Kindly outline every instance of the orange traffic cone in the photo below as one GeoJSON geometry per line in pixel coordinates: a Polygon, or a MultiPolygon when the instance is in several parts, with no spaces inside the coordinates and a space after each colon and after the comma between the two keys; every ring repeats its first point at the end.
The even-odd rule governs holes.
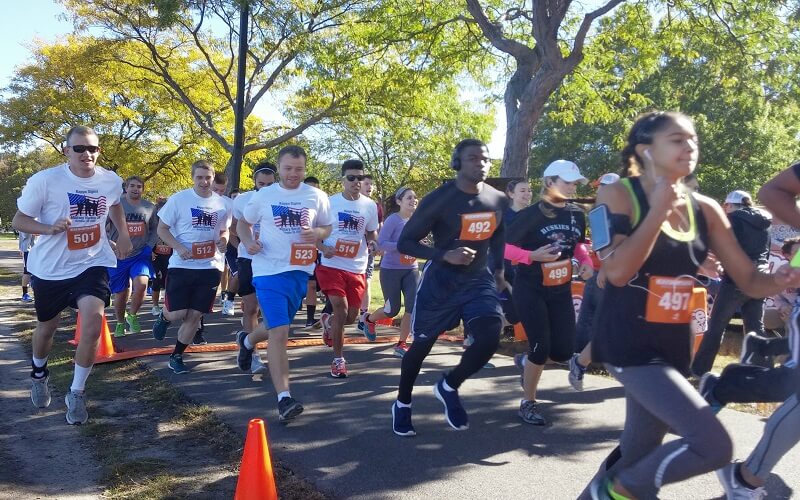
{"type": "Polygon", "coordinates": [[[97,352],[95,357],[103,358],[110,357],[116,354],[111,334],[104,314],[102,320],[100,340],[97,352]]]}
{"type": "Polygon", "coordinates": [[[68,341],[69,344],[77,346],[79,344],[80,338],[81,323],[80,314],[78,310],[77,316],[76,327],[75,332],[74,339],[68,341]]]}
{"type": "Polygon", "coordinates": [[[235,500],[277,500],[278,497],[266,435],[265,422],[261,419],[251,419],[248,426],[248,430],[235,495],[235,500]]]}

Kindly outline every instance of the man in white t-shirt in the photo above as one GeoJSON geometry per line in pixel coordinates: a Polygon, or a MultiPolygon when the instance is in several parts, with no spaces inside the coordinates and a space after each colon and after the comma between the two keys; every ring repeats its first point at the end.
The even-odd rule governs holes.
{"type": "MultiPolygon", "coordinates": [[[[269,332],[268,366],[272,382],[277,394],[279,421],[292,420],[303,411],[303,406],[291,396],[289,389],[289,363],[286,348],[291,324],[305,296],[308,278],[313,273],[317,254],[316,245],[331,233],[332,220],[327,197],[323,192],[304,183],[307,155],[300,146],[285,146],[279,153],[277,159],[280,183],[263,188],[251,196],[236,227],[246,253],[252,256],[253,285],[269,332]],[[254,240],[252,228],[259,225],[259,237],[254,240]]],[[[247,370],[255,345],[268,337],[265,331],[241,332],[236,335],[240,350],[236,360],[241,370],[247,370]]]]}
{"type": "Polygon", "coordinates": [[[346,362],[343,356],[343,335],[345,325],[354,323],[359,312],[365,288],[368,250],[374,251],[379,223],[376,203],[360,193],[360,185],[365,176],[362,161],[351,159],[344,162],[341,167],[343,191],[330,197],[331,212],[334,220],[332,233],[324,242],[317,245],[323,256],[315,273],[321,289],[328,297],[331,302],[333,314],[324,313],[320,316],[323,327],[323,338],[326,344],[334,348],[334,357],[330,373],[333,378],[347,378],[346,362]]]}
{"type": "Polygon", "coordinates": [[[166,286],[165,306],[152,328],[155,340],[163,340],[170,323],[177,320],[183,320],[177,335],[176,345],[167,365],[177,374],[188,372],[183,360],[183,353],[195,336],[203,313],[210,312],[217,292],[223,267],[223,256],[227,243],[232,214],[228,202],[211,190],[214,169],[210,161],[200,160],[192,164],[193,187],[179,192],[170,197],[158,214],[159,219],[158,236],[174,250],[170,258],[166,286]]]}
{"type": "Polygon", "coordinates": [[[67,408],[66,419],[69,424],[82,424],[88,420],[84,395],[85,385],[94,362],[103,323],[104,307],[109,304],[110,292],[106,267],[115,266],[117,258],[124,258],[130,253],[132,246],[127,231],[123,232],[113,250],[106,236],[106,220],[110,218],[117,228],[126,228],[125,214],[120,204],[123,180],[114,173],[96,165],[100,153],[99,138],[91,128],[77,125],[67,132],[63,153],[67,158],[67,163],[38,172],[29,179],[17,203],[18,209],[11,224],[19,231],[41,235],[30,252],[27,266],[33,277],[37,322],[32,341],[32,378],[31,401],[40,409],[49,406],[51,397],[48,385],[49,371],[46,365],[61,311],[68,307],[77,308],[81,317],[80,340],[76,351],[73,382],[65,399],[67,408]]]}

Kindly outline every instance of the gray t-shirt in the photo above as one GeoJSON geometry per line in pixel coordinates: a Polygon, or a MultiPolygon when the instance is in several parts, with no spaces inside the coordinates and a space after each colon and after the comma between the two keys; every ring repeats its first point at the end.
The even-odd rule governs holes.
{"type": "MultiPolygon", "coordinates": [[[[153,248],[158,238],[157,231],[158,221],[154,204],[146,200],[141,199],[137,205],[130,203],[124,195],[120,201],[125,213],[129,236],[130,236],[133,248],[128,258],[139,255],[145,247],[153,248]]],[[[118,238],[119,234],[116,227],[112,224],[108,224],[107,231],[109,239],[116,242],[118,238]]]]}

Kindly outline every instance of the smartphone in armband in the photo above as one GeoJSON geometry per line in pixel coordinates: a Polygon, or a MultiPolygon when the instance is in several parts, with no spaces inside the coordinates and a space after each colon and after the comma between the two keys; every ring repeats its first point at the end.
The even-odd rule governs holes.
{"type": "Polygon", "coordinates": [[[608,207],[604,204],[600,204],[589,211],[588,218],[591,231],[592,249],[596,252],[604,249],[611,245],[612,241],[612,235],[608,207]]]}
{"type": "Polygon", "coordinates": [[[795,253],[790,262],[790,266],[794,268],[800,268],[800,251],[799,251],[795,253]]]}

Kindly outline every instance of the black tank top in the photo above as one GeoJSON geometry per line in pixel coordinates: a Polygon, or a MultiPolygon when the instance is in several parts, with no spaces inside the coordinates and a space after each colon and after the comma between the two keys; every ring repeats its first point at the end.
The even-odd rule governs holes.
{"type": "MultiPolygon", "coordinates": [[[[687,207],[690,229],[685,233],[662,227],[650,255],[628,285],[620,287],[607,283],[595,318],[593,344],[593,359],[619,367],[643,365],[653,363],[667,363],[688,376],[690,367],[693,338],[690,325],[691,309],[688,305],[692,288],[701,286],[688,276],[695,277],[699,266],[705,259],[708,252],[708,229],[702,210],[694,196],[689,195],[687,207]]],[[[636,228],[650,209],[639,178],[627,178],[624,183],[633,196],[634,210],[631,233],[636,228]]]]}

